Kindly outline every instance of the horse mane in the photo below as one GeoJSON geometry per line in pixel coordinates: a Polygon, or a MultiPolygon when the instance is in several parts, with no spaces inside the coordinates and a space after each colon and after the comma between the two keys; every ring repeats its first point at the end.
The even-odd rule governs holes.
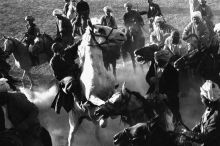
{"type": "Polygon", "coordinates": [[[130,94],[132,94],[136,96],[138,100],[144,103],[146,102],[146,98],[145,100],[144,96],[142,96],[139,92],[133,91],[130,90],[126,88],[126,91],[130,94]]]}

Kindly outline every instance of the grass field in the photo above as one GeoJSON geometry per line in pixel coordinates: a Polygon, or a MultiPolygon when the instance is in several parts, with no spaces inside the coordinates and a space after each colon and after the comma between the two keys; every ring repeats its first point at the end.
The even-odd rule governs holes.
{"type": "MultiPolygon", "coordinates": [[[[55,35],[56,30],[55,19],[52,15],[52,11],[56,8],[63,8],[63,0],[0,0],[0,39],[2,35],[13,36],[20,38],[25,31],[25,22],[24,17],[27,15],[33,15],[36,19],[36,24],[41,28],[41,32],[45,32],[53,36],[55,35]]],[[[163,13],[168,23],[172,24],[175,27],[182,31],[183,29],[190,21],[188,0],[153,0],[160,5],[163,13]]],[[[53,136],[53,140],[54,146],[62,146],[66,139],[68,131],[68,125],[67,114],[63,111],[61,115],[56,115],[51,109],[46,111],[42,112],[40,116],[42,123],[48,127],[53,136]]],[[[203,111],[198,94],[199,88],[189,88],[189,93],[187,97],[181,99],[181,113],[182,113],[184,122],[191,128],[199,119],[203,111]]],[[[146,91],[147,86],[144,79],[148,68],[146,66],[144,74],[141,70],[135,75],[129,63],[128,62],[129,67],[123,68],[120,64],[117,71],[119,82],[127,81],[128,87],[138,91],[144,94],[146,91]],[[125,78],[129,76],[129,79],[125,78]]],[[[119,26],[122,26],[122,18],[125,11],[123,5],[128,0],[87,0],[91,9],[91,17],[95,17],[100,18],[103,14],[102,8],[107,5],[111,6],[114,11],[114,15],[119,26]]],[[[86,121],[83,124],[76,136],[76,141],[73,146],[99,146],[94,136],[94,125],[86,121]]],[[[112,137],[118,130],[123,128],[125,126],[118,120],[110,121],[110,125],[105,129],[101,129],[102,146],[108,146],[112,145],[112,137]]],[[[45,64],[39,67],[33,68],[32,72],[34,75],[34,80],[41,85],[46,84],[53,78],[50,69],[47,64],[45,64]]],[[[215,16],[214,21],[216,23],[220,22],[220,0],[207,0],[213,11],[215,16]]],[[[140,10],[147,10],[147,0],[129,0],[134,4],[134,8],[140,10]]],[[[14,67],[11,75],[17,76],[20,75],[20,70],[14,67]]],[[[147,22],[147,16],[143,16],[146,25],[145,26],[146,30],[148,29],[147,22]]],[[[2,46],[3,40],[0,40],[0,46],[2,46]]],[[[146,38],[148,38],[148,34],[146,32],[146,38]]],[[[13,65],[12,61],[9,62],[13,65]]]]}

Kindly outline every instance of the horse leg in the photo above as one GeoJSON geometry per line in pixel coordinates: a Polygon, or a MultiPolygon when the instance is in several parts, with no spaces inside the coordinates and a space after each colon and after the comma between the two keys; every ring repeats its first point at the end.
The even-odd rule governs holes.
{"type": "Polygon", "coordinates": [[[22,84],[23,88],[25,88],[24,81],[24,79],[26,71],[24,70],[22,77],[22,84]]]}
{"type": "Polygon", "coordinates": [[[99,132],[100,134],[100,128],[101,127],[97,126],[97,123],[93,123],[96,125],[95,128],[95,136],[99,144],[102,145],[101,138],[99,132]]]}
{"type": "Polygon", "coordinates": [[[112,63],[113,74],[114,74],[115,79],[117,79],[116,72],[116,61],[115,59],[112,63]]]}
{"type": "Polygon", "coordinates": [[[79,114],[78,114],[72,110],[69,112],[69,124],[70,128],[68,138],[68,146],[71,146],[74,141],[74,136],[78,129],[80,124],[79,120],[80,116],[79,114]]]}
{"type": "Polygon", "coordinates": [[[131,58],[134,71],[136,74],[136,66],[135,59],[133,51],[132,53],[130,53],[131,58]]]}
{"type": "Polygon", "coordinates": [[[30,85],[29,89],[32,90],[33,85],[33,81],[31,75],[31,74],[28,70],[26,73],[30,83],[30,85]]]}

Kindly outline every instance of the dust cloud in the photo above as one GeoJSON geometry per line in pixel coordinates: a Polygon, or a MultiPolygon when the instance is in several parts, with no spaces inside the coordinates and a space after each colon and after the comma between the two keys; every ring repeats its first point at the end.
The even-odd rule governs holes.
{"type": "MultiPolygon", "coordinates": [[[[30,101],[34,103],[39,107],[40,111],[39,117],[41,122],[43,126],[47,128],[52,136],[53,146],[67,146],[67,141],[69,128],[68,121],[68,113],[62,109],[60,114],[56,114],[50,107],[51,104],[57,92],[57,87],[53,86],[48,89],[40,88],[36,91],[32,92],[26,89],[21,89],[22,92],[26,94],[30,101]]],[[[75,135],[74,143],[71,145],[78,146],[113,146],[113,142],[112,144],[114,134],[126,127],[120,120],[119,118],[113,120],[109,119],[107,127],[103,129],[99,128],[98,137],[95,132],[96,127],[91,121],[84,120],[75,135]]],[[[182,96],[180,100],[181,113],[184,121],[190,128],[198,121],[203,111],[198,92],[199,87],[197,82],[189,83],[193,81],[182,79],[183,85],[182,83],[181,87],[183,91],[182,96]]],[[[120,59],[117,64],[117,80],[120,88],[124,81],[126,83],[126,87],[131,90],[140,92],[143,95],[147,92],[148,86],[145,80],[145,76],[148,70],[149,64],[147,64],[143,67],[137,66],[136,72],[134,72],[132,65],[130,61],[126,62],[124,67],[122,62],[120,59]]]]}

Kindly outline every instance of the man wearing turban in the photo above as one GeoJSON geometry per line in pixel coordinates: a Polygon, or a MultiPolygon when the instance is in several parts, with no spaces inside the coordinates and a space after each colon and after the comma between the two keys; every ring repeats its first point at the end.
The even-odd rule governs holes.
{"type": "Polygon", "coordinates": [[[187,42],[187,38],[190,34],[194,34],[197,35],[197,36],[199,40],[202,44],[204,46],[209,46],[210,34],[210,33],[206,24],[205,22],[204,24],[201,13],[202,12],[196,11],[192,13],[192,18],[190,19],[192,19],[190,23],[184,28],[182,36],[183,40],[186,40],[187,42]]]}
{"type": "Polygon", "coordinates": [[[194,142],[202,144],[202,146],[218,146],[220,145],[220,141],[219,137],[220,133],[220,107],[219,103],[220,95],[220,89],[218,85],[214,82],[210,80],[207,80],[200,88],[201,102],[205,105],[206,109],[200,121],[192,130],[192,132],[184,132],[184,134],[194,142]]]}
{"type": "Polygon", "coordinates": [[[163,48],[164,44],[165,41],[168,36],[170,36],[171,32],[177,30],[174,27],[166,23],[163,17],[161,16],[156,16],[154,20],[154,30],[150,35],[150,43],[152,44],[156,44],[159,48],[163,48]]]}

